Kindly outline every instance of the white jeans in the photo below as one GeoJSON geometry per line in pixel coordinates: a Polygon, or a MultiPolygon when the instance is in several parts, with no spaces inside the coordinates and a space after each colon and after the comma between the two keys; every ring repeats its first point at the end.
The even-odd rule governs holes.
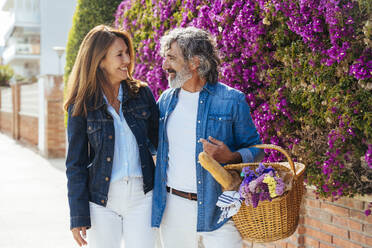
{"type": "Polygon", "coordinates": [[[91,228],[87,231],[88,245],[89,248],[119,248],[125,246],[125,248],[150,248],[154,247],[155,232],[151,225],[151,207],[152,191],[145,195],[143,191],[143,183],[142,178],[130,178],[117,181],[110,184],[107,206],[103,207],[90,202],[91,228]]]}
{"type": "Polygon", "coordinates": [[[201,246],[205,248],[241,248],[243,244],[242,239],[232,220],[229,221],[217,230],[210,232],[197,232],[197,202],[190,200],[168,193],[167,196],[167,202],[166,207],[160,228],[160,236],[163,248],[196,248],[201,246]]]}

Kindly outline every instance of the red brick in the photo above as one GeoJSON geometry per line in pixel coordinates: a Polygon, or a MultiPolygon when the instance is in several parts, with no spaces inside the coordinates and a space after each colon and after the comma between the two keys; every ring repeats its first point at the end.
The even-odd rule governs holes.
{"type": "Polygon", "coordinates": [[[350,210],[350,215],[352,218],[360,220],[366,223],[372,224],[372,215],[366,216],[363,211],[354,210],[350,210]]]}
{"type": "Polygon", "coordinates": [[[302,214],[299,218],[299,225],[300,225],[304,224],[304,220],[305,218],[302,214]]]}
{"type": "Polygon", "coordinates": [[[358,221],[355,221],[351,219],[348,219],[348,226],[351,230],[362,231],[363,229],[363,224],[358,221]]]}
{"type": "Polygon", "coordinates": [[[317,209],[316,209],[311,208],[307,209],[307,216],[310,217],[316,217],[320,219],[325,222],[331,222],[332,216],[331,214],[321,210],[317,209]]]}
{"type": "Polygon", "coordinates": [[[278,241],[276,242],[275,243],[275,247],[280,248],[278,247],[283,248],[287,248],[287,242],[283,241],[278,241]]]}
{"type": "Polygon", "coordinates": [[[348,232],[348,230],[334,226],[335,225],[327,224],[323,223],[323,224],[321,229],[325,231],[330,233],[335,234],[340,237],[348,239],[347,238],[349,237],[348,232]]]}
{"type": "Polygon", "coordinates": [[[322,225],[323,223],[315,219],[308,217],[306,219],[305,217],[304,223],[305,225],[313,227],[320,229],[322,228],[322,225]]]}
{"type": "Polygon", "coordinates": [[[364,224],[363,227],[363,231],[370,235],[372,235],[372,224],[364,224]]]}
{"type": "Polygon", "coordinates": [[[293,243],[298,243],[298,239],[297,235],[294,235],[290,236],[290,237],[285,240],[288,241],[289,241],[293,243]]]}
{"type": "Polygon", "coordinates": [[[335,202],[337,204],[344,205],[344,206],[358,210],[364,210],[364,202],[356,199],[352,198],[343,197],[335,202]]]}
{"type": "Polygon", "coordinates": [[[347,218],[337,216],[333,216],[332,218],[332,222],[337,225],[342,227],[346,227],[352,230],[361,231],[363,230],[363,225],[361,222],[347,218]]]}
{"type": "Polygon", "coordinates": [[[304,201],[304,205],[307,206],[314,208],[320,208],[320,200],[305,198],[304,201]]]}
{"type": "Polygon", "coordinates": [[[335,246],[333,245],[331,245],[320,242],[320,243],[319,247],[322,248],[335,248],[335,246]]]}
{"type": "Polygon", "coordinates": [[[329,243],[331,243],[331,239],[332,239],[331,235],[328,234],[323,232],[324,231],[318,231],[310,228],[306,228],[305,235],[309,235],[318,239],[318,240],[325,241],[329,243]]]}
{"type": "Polygon", "coordinates": [[[363,246],[356,244],[347,240],[341,239],[337,237],[333,237],[333,243],[338,247],[356,248],[363,248],[363,246]]]}
{"type": "Polygon", "coordinates": [[[350,239],[357,242],[362,244],[365,245],[372,247],[372,238],[371,236],[367,236],[360,233],[354,232],[350,232],[350,239]]]}
{"type": "Polygon", "coordinates": [[[292,243],[288,242],[287,244],[287,248],[297,248],[302,247],[304,246],[298,245],[296,245],[292,243]]]}
{"type": "Polygon", "coordinates": [[[348,219],[347,219],[343,217],[336,216],[332,216],[332,223],[342,226],[347,226],[348,224],[348,219]]]}
{"type": "Polygon", "coordinates": [[[304,235],[303,237],[302,235],[298,237],[297,241],[299,245],[303,245],[304,243],[304,235]]]}
{"type": "Polygon", "coordinates": [[[341,216],[349,216],[349,209],[342,207],[330,204],[323,202],[321,202],[321,208],[330,213],[333,214],[341,216]]]}
{"type": "Polygon", "coordinates": [[[306,236],[304,236],[304,243],[306,246],[307,247],[318,248],[319,246],[319,241],[316,240],[310,237],[306,236]]]}
{"type": "Polygon", "coordinates": [[[305,233],[305,227],[301,225],[299,225],[296,232],[297,232],[297,234],[301,235],[305,233]]]}

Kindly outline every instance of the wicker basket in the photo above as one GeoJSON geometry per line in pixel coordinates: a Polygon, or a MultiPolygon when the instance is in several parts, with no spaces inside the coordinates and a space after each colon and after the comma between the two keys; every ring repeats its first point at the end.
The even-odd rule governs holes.
{"type": "MultiPolygon", "coordinates": [[[[258,206],[255,208],[248,206],[243,202],[241,207],[238,213],[232,217],[234,222],[242,237],[245,240],[258,243],[271,242],[289,237],[290,235],[294,233],[298,225],[300,207],[304,189],[303,180],[305,168],[305,165],[300,163],[294,163],[285,150],[278,146],[261,144],[253,146],[254,147],[262,149],[274,149],[284,154],[289,162],[267,163],[262,163],[266,166],[271,166],[279,171],[282,170],[290,171],[294,174],[291,190],[287,191],[281,196],[274,198],[271,202],[267,201],[259,202],[258,206]]],[[[259,163],[243,163],[239,164],[231,164],[224,167],[226,169],[241,171],[244,167],[250,166],[253,170],[257,167],[259,163]]]]}

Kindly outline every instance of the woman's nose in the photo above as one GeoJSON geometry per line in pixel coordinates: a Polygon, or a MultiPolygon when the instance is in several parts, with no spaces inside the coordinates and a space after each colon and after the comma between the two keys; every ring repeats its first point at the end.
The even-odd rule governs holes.
{"type": "Polygon", "coordinates": [[[125,64],[130,63],[130,55],[129,54],[125,54],[127,55],[123,56],[124,63],[127,63],[125,64]]]}

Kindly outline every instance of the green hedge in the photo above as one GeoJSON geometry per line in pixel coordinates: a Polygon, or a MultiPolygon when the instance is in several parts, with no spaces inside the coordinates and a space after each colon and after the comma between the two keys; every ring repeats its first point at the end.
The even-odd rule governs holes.
{"type": "Polygon", "coordinates": [[[14,73],[13,69],[8,65],[0,65],[0,86],[9,86],[9,80],[13,77],[14,73]]]}

